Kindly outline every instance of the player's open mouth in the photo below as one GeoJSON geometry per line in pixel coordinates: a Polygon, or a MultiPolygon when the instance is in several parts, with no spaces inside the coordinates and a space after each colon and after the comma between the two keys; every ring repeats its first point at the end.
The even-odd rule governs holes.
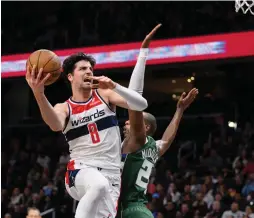
{"type": "Polygon", "coordinates": [[[84,79],[84,82],[88,82],[91,83],[91,80],[89,79],[84,79]]]}

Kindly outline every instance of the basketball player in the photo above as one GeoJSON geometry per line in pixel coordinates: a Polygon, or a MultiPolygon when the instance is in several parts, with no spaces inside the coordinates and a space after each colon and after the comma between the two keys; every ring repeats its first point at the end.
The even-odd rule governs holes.
{"type": "Polygon", "coordinates": [[[157,126],[155,117],[152,114],[143,112],[137,112],[129,110],[129,120],[125,122],[124,133],[125,138],[122,149],[122,159],[123,165],[122,180],[121,195],[119,201],[119,206],[117,218],[130,218],[134,217],[145,218],[153,218],[153,215],[149,209],[147,209],[145,203],[147,203],[146,192],[151,172],[159,157],[165,153],[170,146],[174,139],[184,111],[194,100],[198,93],[198,89],[192,89],[187,96],[183,93],[177,104],[177,109],[172,120],[165,131],[161,140],[155,141],[152,137],[156,130],[157,126]]]}
{"type": "MultiPolygon", "coordinates": [[[[120,206],[118,211],[117,218],[130,218],[134,217],[145,218],[153,218],[152,212],[146,208],[145,203],[147,202],[146,195],[147,186],[148,184],[151,171],[159,157],[163,155],[170,146],[174,139],[184,111],[185,111],[194,100],[199,91],[194,88],[188,94],[184,93],[181,96],[177,104],[177,109],[173,118],[169,125],[165,131],[161,140],[155,141],[152,137],[156,130],[157,126],[155,117],[149,113],[139,112],[131,110],[128,110],[129,116],[129,121],[127,121],[124,130],[125,139],[123,143],[122,150],[123,155],[122,156],[123,165],[121,195],[119,202],[120,206]]],[[[133,73],[128,87],[142,94],[143,93],[144,79],[144,71],[133,73]]]]}
{"type": "MultiPolygon", "coordinates": [[[[72,97],[65,102],[52,107],[44,94],[44,83],[50,77],[49,73],[45,78],[41,78],[43,70],[41,68],[37,76],[35,72],[36,66],[31,70],[28,66],[27,70],[26,79],[33,92],[40,109],[42,117],[48,126],[54,131],[61,131],[63,132],[70,147],[70,152],[71,160],[68,164],[65,182],[68,193],[75,199],[79,201],[75,217],[78,218],[92,218],[115,217],[116,213],[116,206],[120,192],[120,181],[121,143],[119,129],[115,113],[115,107],[117,106],[138,111],[143,111],[147,106],[147,102],[139,93],[121,86],[110,79],[103,76],[97,77],[93,76],[93,69],[95,65],[95,61],[92,57],[82,53],[78,53],[70,56],[63,62],[63,70],[71,84],[72,92],[72,97]],[[94,79],[98,82],[99,88],[94,90],[94,79]]],[[[138,59],[134,71],[138,72],[145,69],[141,59],[138,59]]],[[[144,43],[149,40],[146,36],[144,43]]]]}

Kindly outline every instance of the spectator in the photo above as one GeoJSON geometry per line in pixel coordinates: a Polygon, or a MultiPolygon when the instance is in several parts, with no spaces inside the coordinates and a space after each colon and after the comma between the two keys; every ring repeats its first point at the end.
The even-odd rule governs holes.
{"type": "Polygon", "coordinates": [[[250,174],[254,173],[254,149],[251,153],[251,157],[247,164],[246,165],[243,171],[244,174],[250,174]]]}
{"type": "Polygon", "coordinates": [[[191,192],[191,186],[188,184],[187,183],[184,187],[184,192],[182,194],[181,202],[185,202],[189,204],[192,204],[192,202],[194,198],[194,196],[191,192]]]}
{"type": "Polygon", "coordinates": [[[246,196],[250,194],[248,193],[254,192],[254,173],[251,173],[249,176],[249,181],[247,181],[246,185],[243,187],[242,192],[243,196],[247,197],[246,196]]]}
{"type": "Polygon", "coordinates": [[[147,193],[152,194],[154,194],[156,190],[156,187],[153,182],[152,184],[150,180],[149,182],[147,192],[147,193]]]}
{"type": "Polygon", "coordinates": [[[11,199],[9,206],[9,207],[13,207],[17,205],[23,204],[24,200],[23,198],[23,194],[21,193],[20,192],[19,188],[15,188],[13,191],[12,195],[10,201],[11,199]]]}
{"type": "Polygon", "coordinates": [[[193,210],[194,212],[198,211],[199,212],[198,214],[203,217],[204,216],[206,215],[208,211],[208,207],[206,202],[204,201],[203,197],[203,193],[200,192],[196,194],[196,201],[194,201],[193,206],[192,204],[193,210]]]}
{"type": "Polygon", "coordinates": [[[33,194],[32,195],[32,199],[29,203],[28,207],[35,207],[40,209],[43,208],[43,203],[41,199],[43,198],[40,198],[39,194],[35,193],[33,194]]]}
{"type": "Polygon", "coordinates": [[[29,208],[28,209],[27,214],[27,218],[41,218],[40,212],[37,208],[33,207],[29,208]]]}
{"type": "Polygon", "coordinates": [[[242,218],[254,218],[254,212],[252,211],[254,211],[252,207],[250,206],[246,206],[245,211],[244,217],[242,218]]]}
{"type": "Polygon", "coordinates": [[[41,187],[40,181],[41,177],[41,176],[40,172],[36,172],[34,176],[32,181],[30,182],[32,183],[28,183],[29,187],[30,185],[33,193],[38,193],[41,187]]]}
{"type": "Polygon", "coordinates": [[[235,158],[235,160],[233,162],[233,169],[239,168],[239,166],[244,167],[245,167],[248,162],[246,149],[244,149],[241,151],[241,155],[235,158]]]}
{"type": "Polygon", "coordinates": [[[214,182],[218,185],[216,186],[224,185],[224,176],[221,174],[220,173],[217,177],[216,181],[214,182]]]}
{"type": "Polygon", "coordinates": [[[243,187],[243,183],[242,178],[240,174],[237,174],[234,179],[228,186],[228,188],[230,188],[234,189],[237,193],[241,193],[243,187]]]}
{"type": "Polygon", "coordinates": [[[47,185],[43,187],[43,189],[45,196],[51,196],[54,189],[55,191],[56,189],[57,188],[53,185],[53,181],[49,181],[47,185]]]}
{"type": "Polygon", "coordinates": [[[45,152],[41,152],[38,157],[37,159],[37,163],[42,167],[45,169],[48,169],[49,168],[50,158],[47,156],[46,156],[45,152]]]}
{"type": "Polygon", "coordinates": [[[222,211],[221,204],[219,201],[214,201],[210,212],[206,215],[206,217],[219,218],[221,218],[222,215],[222,211]]]}
{"type": "Polygon", "coordinates": [[[176,208],[174,203],[170,201],[168,201],[165,207],[165,213],[164,211],[165,217],[175,217],[176,215],[176,208]]]}
{"type": "Polygon", "coordinates": [[[180,192],[178,192],[174,183],[170,183],[168,190],[168,194],[171,196],[172,202],[178,204],[180,200],[181,195],[180,192]]]}
{"type": "Polygon", "coordinates": [[[215,196],[215,201],[221,202],[220,203],[220,208],[224,211],[226,207],[226,206],[222,198],[222,195],[220,193],[216,193],[215,196]]]}
{"type": "Polygon", "coordinates": [[[233,202],[231,205],[231,210],[225,211],[222,216],[222,218],[227,218],[231,217],[236,218],[242,218],[244,217],[244,213],[243,212],[239,210],[239,206],[237,202],[233,202]]]}
{"type": "Polygon", "coordinates": [[[10,213],[6,213],[4,216],[4,218],[12,218],[12,217],[10,213]]]}
{"type": "Polygon", "coordinates": [[[191,183],[190,181],[191,185],[191,191],[193,195],[195,195],[201,187],[201,185],[199,184],[197,184],[197,179],[195,175],[192,175],[191,178],[191,183]]]}
{"type": "Polygon", "coordinates": [[[193,213],[191,212],[189,207],[188,204],[184,203],[181,205],[180,213],[177,214],[177,217],[188,218],[193,218],[193,213]]]}
{"type": "Polygon", "coordinates": [[[24,190],[23,197],[23,204],[21,206],[22,210],[25,210],[28,206],[29,202],[33,199],[31,199],[31,191],[27,186],[24,190]]]}
{"type": "Polygon", "coordinates": [[[163,213],[159,212],[158,211],[156,218],[164,218],[164,217],[163,213]]]}
{"type": "Polygon", "coordinates": [[[59,164],[61,164],[65,165],[69,162],[70,158],[69,154],[67,152],[63,152],[59,159],[59,164]]]}
{"type": "Polygon", "coordinates": [[[214,200],[214,198],[212,194],[212,189],[208,190],[208,189],[207,185],[203,184],[202,187],[202,191],[204,198],[203,197],[204,202],[206,202],[208,208],[210,208],[214,200]]]}

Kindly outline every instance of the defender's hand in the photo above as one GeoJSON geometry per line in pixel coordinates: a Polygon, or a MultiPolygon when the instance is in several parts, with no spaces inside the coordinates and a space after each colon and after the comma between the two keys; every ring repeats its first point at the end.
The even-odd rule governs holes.
{"type": "Polygon", "coordinates": [[[110,78],[103,76],[97,76],[99,77],[94,76],[93,76],[86,77],[92,81],[96,81],[99,83],[97,84],[92,84],[92,88],[110,89],[114,89],[116,87],[116,83],[111,80],[110,78]]]}
{"type": "Polygon", "coordinates": [[[162,24],[159,24],[147,35],[142,43],[141,49],[142,48],[148,48],[150,44],[150,42],[152,39],[157,30],[161,27],[162,24]]]}
{"type": "Polygon", "coordinates": [[[34,65],[32,69],[28,66],[27,65],[26,80],[27,82],[30,87],[34,93],[43,93],[44,91],[45,81],[46,83],[47,79],[52,75],[49,73],[43,78],[41,78],[42,76],[43,68],[40,69],[38,74],[37,75],[35,71],[36,69],[36,65],[34,65]]]}
{"type": "Polygon", "coordinates": [[[189,107],[190,105],[195,99],[198,93],[198,89],[194,88],[188,93],[187,97],[185,91],[181,96],[177,104],[177,108],[183,110],[183,111],[189,107]]]}

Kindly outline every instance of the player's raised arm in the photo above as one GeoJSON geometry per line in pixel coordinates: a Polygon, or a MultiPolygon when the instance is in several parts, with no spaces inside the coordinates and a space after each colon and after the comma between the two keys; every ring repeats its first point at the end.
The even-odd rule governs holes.
{"type": "MultiPolygon", "coordinates": [[[[144,84],[145,66],[148,55],[149,50],[149,46],[152,39],[157,30],[160,28],[161,24],[158,24],[145,38],[142,43],[139,55],[136,64],[132,73],[130,81],[129,86],[128,88],[133,90],[137,92],[142,95],[143,93],[144,84]]],[[[129,130],[126,129],[125,131],[130,131],[129,136],[131,137],[128,141],[128,146],[125,146],[125,151],[132,152],[136,151],[138,149],[145,144],[146,140],[146,134],[144,121],[143,112],[132,110],[128,110],[129,116],[129,121],[128,121],[130,126],[129,130]]]]}
{"type": "Polygon", "coordinates": [[[54,131],[61,131],[63,130],[66,118],[68,115],[68,110],[67,105],[63,104],[57,104],[54,108],[47,99],[44,93],[44,89],[45,83],[50,76],[50,74],[49,74],[41,80],[43,69],[40,69],[38,74],[35,73],[36,66],[34,66],[32,70],[28,65],[27,69],[26,78],[27,82],[31,88],[39,107],[42,117],[46,124],[54,131]]]}
{"type": "Polygon", "coordinates": [[[160,156],[161,156],[165,153],[172,143],[176,135],[180,122],[184,112],[190,105],[194,100],[196,97],[198,93],[198,90],[195,88],[189,92],[187,96],[186,97],[186,93],[183,93],[180,98],[177,104],[177,108],[173,118],[165,131],[163,135],[161,140],[157,141],[160,151],[160,156]]]}
{"type": "Polygon", "coordinates": [[[145,38],[142,43],[139,55],[137,59],[137,61],[131,76],[130,82],[128,88],[133,90],[137,92],[142,95],[143,94],[144,82],[145,69],[146,61],[148,57],[149,48],[151,40],[152,40],[154,35],[161,26],[161,24],[158,24],[157,26],[153,28],[153,29],[145,38]]]}
{"type": "Polygon", "coordinates": [[[159,24],[147,35],[142,43],[140,53],[137,62],[133,71],[128,89],[118,84],[113,83],[109,78],[105,77],[96,77],[90,78],[99,81],[99,87],[104,89],[108,88],[113,90],[108,90],[109,102],[115,105],[128,109],[136,111],[143,111],[147,106],[147,101],[141,96],[143,92],[144,80],[145,65],[148,54],[148,50],[151,40],[158,28],[160,28],[161,24],[159,24]],[[140,95],[137,95],[138,92],[140,95]],[[136,91],[136,93],[132,91],[136,91]]]}
{"type": "MultiPolygon", "coordinates": [[[[145,66],[148,55],[148,51],[150,43],[153,37],[156,32],[161,26],[161,24],[158,24],[145,38],[142,43],[138,59],[132,74],[129,85],[129,89],[131,89],[141,94],[142,95],[143,94],[144,80],[145,70],[145,66]]],[[[144,120],[143,113],[138,111],[130,110],[128,110],[129,116],[131,141],[128,146],[130,150],[134,149],[135,150],[144,145],[146,140],[146,134],[144,120]]]]}

